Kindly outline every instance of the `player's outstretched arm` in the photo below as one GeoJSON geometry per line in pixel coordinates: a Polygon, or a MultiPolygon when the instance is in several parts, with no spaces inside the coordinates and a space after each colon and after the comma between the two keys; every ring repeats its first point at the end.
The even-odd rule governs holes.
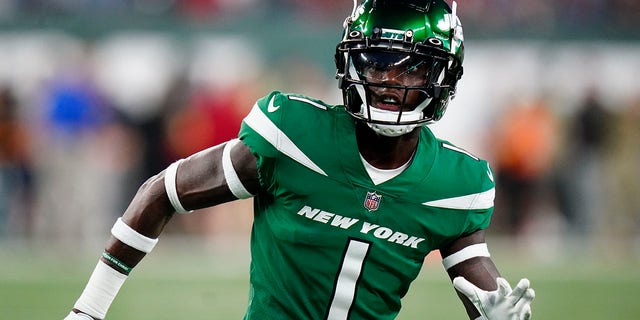
{"type": "Polygon", "coordinates": [[[530,305],[536,294],[527,279],[522,279],[513,290],[507,281],[501,277],[495,265],[490,258],[489,252],[485,242],[484,231],[480,230],[470,235],[460,238],[441,250],[443,258],[443,264],[453,282],[455,288],[466,309],[470,319],[483,320],[520,320],[531,319],[531,309],[530,305]]]}
{"type": "Polygon", "coordinates": [[[248,198],[257,192],[259,187],[256,162],[248,147],[235,139],[228,142],[205,150],[174,163],[161,173],[148,179],[139,189],[122,217],[118,218],[111,231],[111,236],[84,290],[65,320],[104,319],[110,305],[131,271],[141,260],[148,253],[154,248],[160,234],[175,212],[187,213],[193,210],[212,206],[240,198],[248,198]]]}

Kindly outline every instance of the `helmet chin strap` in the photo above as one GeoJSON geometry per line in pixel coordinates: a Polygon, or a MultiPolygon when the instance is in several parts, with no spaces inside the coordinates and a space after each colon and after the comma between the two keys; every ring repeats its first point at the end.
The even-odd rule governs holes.
{"type": "MultiPolygon", "coordinates": [[[[423,124],[400,124],[396,125],[375,123],[367,122],[367,125],[378,134],[388,137],[398,137],[414,130],[417,126],[423,124]]],[[[371,106],[367,109],[371,110],[371,119],[382,120],[385,118],[392,121],[398,120],[398,113],[391,111],[378,109],[371,106]]],[[[421,117],[420,112],[416,113],[415,111],[410,111],[402,114],[403,119],[407,113],[409,118],[413,118],[418,121],[421,117]]],[[[368,116],[368,112],[365,111],[365,116],[368,116]]]]}
{"type": "MultiPolygon", "coordinates": [[[[427,98],[412,111],[404,111],[400,117],[400,124],[384,124],[367,122],[367,124],[372,130],[381,135],[389,137],[397,137],[409,133],[415,128],[426,124],[426,122],[422,123],[418,123],[406,124],[406,122],[413,122],[421,120],[424,118],[423,110],[425,109],[431,100],[431,98],[427,98]]],[[[376,121],[382,121],[390,123],[398,122],[399,111],[395,111],[385,110],[377,108],[371,105],[367,107],[364,102],[361,105],[361,110],[360,112],[365,119],[370,119],[376,121]]],[[[363,101],[365,101],[364,89],[360,86],[356,86],[357,89],[363,101]]]]}
{"type": "MultiPolygon", "coordinates": [[[[399,124],[384,124],[367,122],[367,125],[378,134],[390,137],[397,137],[408,133],[417,127],[427,123],[399,124]]],[[[394,122],[398,120],[398,112],[376,108],[370,105],[367,109],[363,103],[362,108],[362,113],[365,118],[370,118],[377,121],[394,122]]],[[[421,120],[424,116],[422,111],[430,99],[427,99],[412,111],[401,112],[400,123],[412,122],[421,120]]]]}

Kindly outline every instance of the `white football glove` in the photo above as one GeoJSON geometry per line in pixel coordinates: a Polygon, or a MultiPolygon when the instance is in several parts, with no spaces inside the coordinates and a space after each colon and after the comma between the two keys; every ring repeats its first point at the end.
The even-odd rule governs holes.
{"type": "Polygon", "coordinates": [[[453,281],[454,287],[468,298],[474,305],[481,315],[478,319],[487,320],[527,320],[531,318],[531,309],[530,305],[535,296],[534,290],[530,287],[530,283],[528,279],[521,279],[513,290],[507,280],[499,277],[496,280],[498,288],[494,291],[486,291],[481,289],[462,277],[456,277],[453,281]]]}
{"type": "Polygon", "coordinates": [[[76,313],[72,311],[62,320],[94,320],[94,318],[90,317],[90,316],[83,313],[76,313]]]}

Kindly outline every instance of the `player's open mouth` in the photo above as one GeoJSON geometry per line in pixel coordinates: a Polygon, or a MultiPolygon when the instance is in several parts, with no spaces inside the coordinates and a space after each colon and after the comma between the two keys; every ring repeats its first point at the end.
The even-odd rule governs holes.
{"type": "Polygon", "coordinates": [[[402,107],[401,103],[400,103],[399,99],[389,96],[385,96],[387,97],[375,97],[373,102],[373,106],[377,108],[382,110],[395,111],[399,111],[402,107]]]}

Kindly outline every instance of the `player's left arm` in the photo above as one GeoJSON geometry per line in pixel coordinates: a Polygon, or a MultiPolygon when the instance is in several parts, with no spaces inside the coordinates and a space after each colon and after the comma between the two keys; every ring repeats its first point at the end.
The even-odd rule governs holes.
{"type": "Polygon", "coordinates": [[[501,277],[497,268],[491,259],[485,240],[485,230],[479,230],[468,235],[458,238],[446,246],[440,249],[443,259],[443,264],[449,276],[452,280],[457,293],[464,305],[470,319],[495,320],[514,320],[531,319],[531,309],[530,305],[536,294],[527,279],[521,279],[513,290],[505,278],[501,277]]]}
{"type": "Polygon", "coordinates": [[[83,291],[65,320],[83,320],[104,319],[110,306],[133,268],[154,248],[163,229],[175,213],[188,213],[192,210],[213,206],[234,200],[248,198],[259,192],[261,187],[258,178],[257,161],[248,146],[236,139],[229,141],[202,151],[173,163],[166,169],[149,179],[141,186],[121,218],[118,218],[111,231],[111,235],[101,256],[83,291]]]}

